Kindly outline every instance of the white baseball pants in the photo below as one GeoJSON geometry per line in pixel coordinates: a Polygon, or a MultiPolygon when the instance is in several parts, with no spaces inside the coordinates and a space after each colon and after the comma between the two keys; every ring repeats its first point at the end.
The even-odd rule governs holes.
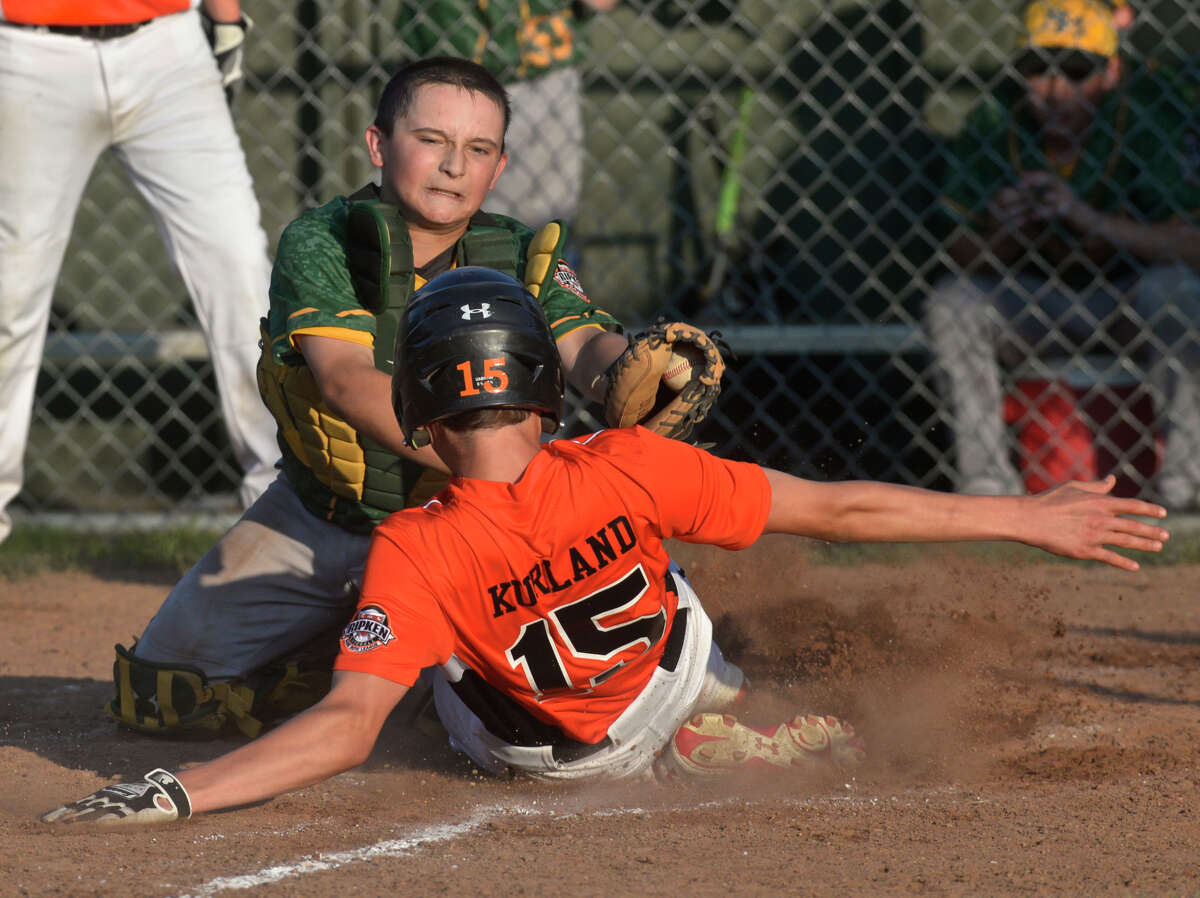
{"type": "Polygon", "coordinates": [[[538,229],[553,218],[573,223],[578,211],[584,170],[584,138],[582,77],[575,67],[554,70],[533,80],[505,85],[511,100],[512,116],[506,138],[506,149],[509,155],[508,165],[483,205],[484,210],[510,216],[538,229]]]}
{"type": "Polygon", "coordinates": [[[568,762],[557,761],[552,746],[514,746],[490,733],[477,715],[458,697],[448,680],[445,667],[435,672],[432,679],[436,710],[449,735],[451,746],[469,757],[481,769],[497,775],[510,770],[538,780],[559,781],[590,779],[614,780],[652,777],[654,762],[679,727],[698,711],[715,710],[725,703],[718,700],[734,696],[745,680],[740,669],[726,661],[712,637],[712,624],[682,571],[673,563],[671,570],[678,593],[678,608],[687,612],[682,618],[686,627],[682,651],[674,670],[658,668],[637,698],[626,708],[609,729],[610,744],[588,756],[568,762]]]}
{"type": "Polygon", "coordinates": [[[247,505],[272,481],[278,452],[274,423],[259,398],[255,378],[259,317],[266,312],[270,267],[257,199],[197,11],[165,16],[122,38],[95,40],[0,24],[0,541],[12,527],[5,508],[22,488],[24,454],[53,293],[76,211],[95,162],[111,147],[149,205],[170,256],[194,302],[214,366],[223,415],[237,460],[245,473],[240,493],[247,505]]]}
{"type": "Polygon", "coordinates": [[[926,326],[939,371],[945,381],[945,394],[957,445],[958,491],[974,493],[1023,493],[1021,478],[1009,459],[1008,437],[1003,418],[1004,387],[1001,378],[1001,357],[1037,356],[1048,349],[1085,346],[1100,334],[1099,347],[1131,356],[1155,390],[1159,425],[1165,433],[1165,450],[1154,496],[1175,509],[1200,507],[1200,336],[1194,324],[1200,319],[1200,276],[1181,265],[1151,266],[1130,281],[1079,293],[1025,274],[1007,278],[950,276],[937,285],[926,303],[926,326]]]}

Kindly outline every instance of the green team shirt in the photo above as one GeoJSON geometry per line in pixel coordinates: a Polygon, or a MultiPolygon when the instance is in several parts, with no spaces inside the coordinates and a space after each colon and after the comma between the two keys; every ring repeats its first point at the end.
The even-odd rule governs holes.
{"type": "Polygon", "coordinates": [[[575,64],[583,57],[578,42],[577,22],[570,3],[553,0],[430,0],[418,6],[410,4],[401,23],[401,39],[418,57],[448,53],[470,59],[484,66],[504,82],[534,78],[553,69],[575,64]]]}
{"type": "MultiPolygon", "coordinates": [[[[272,274],[267,329],[273,361],[290,368],[306,368],[304,357],[295,347],[293,337],[299,332],[345,339],[374,348],[376,317],[362,306],[355,293],[347,261],[346,223],[350,200],[338,196],[331,202],[306,212],[287,226],[280,240],[272,274]]],[[[280,432],[279,440],[284,472],[311,513],[357,532],[368,531],[391,511],[334,493],[294,451],[280,432]]],[[[590,303],[571,267],[561,258],[552,261],[549,276],[538,296],[556,341],[582,327],[593,326],[620,331],[621,325],[614,317],[590,303]]],[[[468,232],[480,227],[501,228],[513,234],[518,252],[517,278],[523,280],[527,249],[535,232],[512,218],[480,213],[472,220],[468,232]]],[[[419,477],[425,469],[413,463],[406,463],[405,476],[419,477]]],[[[426,271],[429,278],[439,271],[426,271]]]]}
{"type": "MultiPolygon", "coordinates": [[[[1103,98],[1097,118],[1079,159],[1069,171],[1061,172],[1080,198],[1102,212],[1120,212],[1140,222],[1162,222],[1178,216],[1193,219],[1200,208],[1200,133],[1195,129],[1196,89],[1167,71],[1144,68],[1132,72],[1119,88],[1103,98]]],[[[1054,170],[1047,161],[1037,123],[1024,104],[1025,90],[1016,83],[983,100],[969,115],[962,132],[949,149],[940,207],[960,223],[970,224],[986,215],[988,202],[998,189],[1015,183],[1021,171],[1054,170]]],[[[1113,266],[1103,274],[1110,279],[1128,269],[1128,259],[1114,258],[1113,266]]],[[[1078,239],[1063,225],[1058,226],[1064,236],[1077,243],[1078,239]]]]}

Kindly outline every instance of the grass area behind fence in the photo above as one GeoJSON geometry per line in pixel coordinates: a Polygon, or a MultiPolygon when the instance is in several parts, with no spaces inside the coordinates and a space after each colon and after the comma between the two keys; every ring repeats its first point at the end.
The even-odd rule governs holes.
{"type": "MultiPolygon", "coordinates": [[[[18,527],[6,542],[0,544],[0,580],[13,581],[43,573],[61,571],[83,571],[117,576],[123,571],[152,571],[181,574],[219,540],[220,531],[181,528],[107,533],[86,533],[54,527],[18,527]]],[[[844,545],[805,541],[810,549],[806,556],[815,564],[849,565],[862,563],[905,564],[928,560],[929,546],[909,544],[844,545]]],[[[1173,536],[1161,554],[1131,553],[1143,566],[1169,564],[1200,564],[1200,526],[1193,522],[1175,526],[1173,536]]],[[[995,543],[955,545],[954,552],[1000,562],[1011,560],[1077,563],[1019,545],[995,543]]]]}
{"type": "Polygon", "coordinates": [[[56,528],[26,526],[17,528],[0,547],[0,580],[16,580],[43,573],[68,570],[93,572],[111,575],[126,571],[158,571],[182,574],[220,539],[221,532],[181,528],[105,533],[87,533],[56,528]]]}

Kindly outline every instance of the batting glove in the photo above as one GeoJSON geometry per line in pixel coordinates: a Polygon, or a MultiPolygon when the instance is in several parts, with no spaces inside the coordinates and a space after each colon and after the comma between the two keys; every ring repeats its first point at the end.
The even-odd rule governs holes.
{"type": "Polygon", "coordinates": [[[254,23],[244,12],[238,22],[226,23],[216,22],[205,16],[205,24],[209,42],[220,72],[222,86],[226,93],[227,101],[232,104],[240,90],[244,76],[243,63],[246,33],[253,28],[254,23]]]}
{"type": "Polygon", "coordinates": [[[144,780],[107,786],[84,798],[42,815],[40,819],[47,823],[151,824],[166,823],[191,817],[190,799],[183,786],[174,775],[163,769],[156,769],[145,775],[144,780]]]}

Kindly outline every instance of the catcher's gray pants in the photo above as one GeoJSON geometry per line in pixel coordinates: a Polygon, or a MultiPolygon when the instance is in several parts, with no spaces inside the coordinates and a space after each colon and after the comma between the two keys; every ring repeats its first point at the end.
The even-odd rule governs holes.
{"type": "Polygon", "coordinates": [[[1011,457],[1003,416],[1004,389],[999,363],[1014,364],[1024,358],[1073,353],[1116,353],[1146,372],[1157,397],[1159,424],[1165,434],[1165,454],[1158,480],[1159,499],[1178,508],[1195,505],[1200,497],[1200,335],[1200,276],[1183,265],[1153,267],[1127,282],[1080,294],[1034,277],[951,277],[937,284],[926,305],[926,326],[949,410],[957,448],[957,489],[972,493],[1024,493],[1011,457]]]}
{"type": "Polygon", "coordinates": [[[208,553],[177,583],[137,643],[134,655],[152,662],[193,665],[214,679],[244,679],[266,665],[328,634],[332,651],[336,651],[336,637],[354,613],[371,536],[354,534],[317,518],[305,509],[287,479],[280,476],[208,553]]]}
{"type": "Polygon", "coordinates": [[[0,24],[0,320],[0,541],[12,526],[4,509],[23,486],[22,464],[54,288],[83,191],[101,152],[111,149],[150,208],[171,259],[192,298],[212,359],[224,419],[237,460],[245,473],[240,496],[246,506],[272,481],[278,453],[274,423],[257,394],[258,320],[266,311],[270,267],[257,199],[197,10],[160,17],[125,37],[98,40],[0,24]]]}
{"type": "Polygon", "coordinates": [[[573,222],[577,214],[583,174],[584,137],[581,76],[575,68],[563,68],[552,71],[536,79],[505,85],[511,99],[512,117],[506,137],[508,163],[492,192],[484,203],[485,210],[517,218],[536,229],[553,219],[573,222]]]}

